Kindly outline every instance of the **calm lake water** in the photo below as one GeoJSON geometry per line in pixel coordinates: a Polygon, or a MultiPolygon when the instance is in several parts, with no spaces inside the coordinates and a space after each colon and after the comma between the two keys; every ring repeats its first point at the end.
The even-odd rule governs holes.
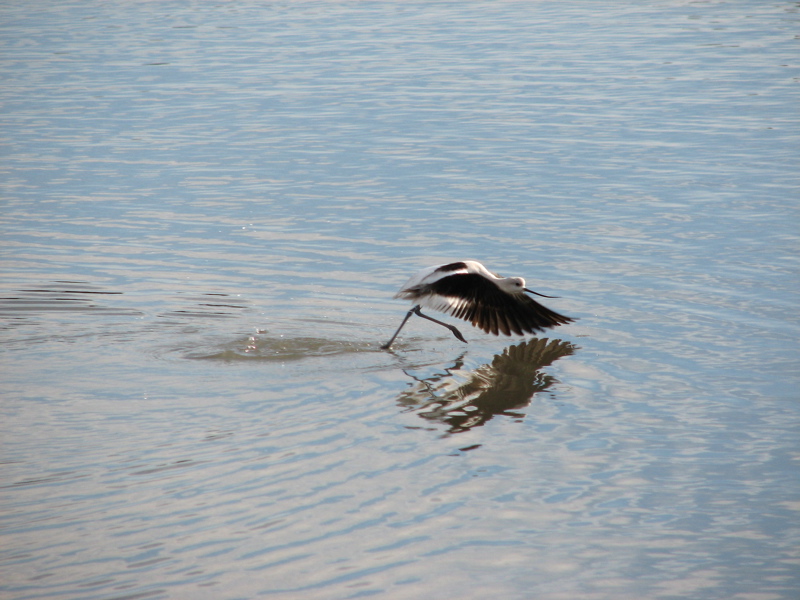
{"type": "Polygon", "coordinates": [[[800,596],[800,279],[798,2],[651,2],[150,2],[44,1],[0,4],[0,176],[2,233],[0,423],[0,595],[3,599],[346,598],[660,599],[795,600],[800,596]],[[418,268],[469,257],[505,275],[523,276],[549,307],[580,320],[533,338],[496,338],[462,324],[468,345],[423,319],[412,319],[391,352],[380,350],[409,307],[392,295],[418,268]]]}

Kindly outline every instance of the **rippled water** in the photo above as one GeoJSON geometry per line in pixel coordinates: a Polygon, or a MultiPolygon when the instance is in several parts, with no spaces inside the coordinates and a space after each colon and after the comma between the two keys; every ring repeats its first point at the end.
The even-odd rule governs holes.
{"type": "Polygon", "coordinates": [[[0,293],[1,595],[5,598],[466,598],[795,600],[800,592],[800,512],[798,370],[798,128],[797,3],[707,2],[425,2],[147,3],[48,1],[0,6],[0,113],[3,255],[0,293]],[[413,318],[390,353],[380,350],[409,307],[391,296],[416,268],[471,257],[554,298],[545,304],[579,321],[536,338],[496,338],[464,325],[466,346],[432,323],[413,318]]]}

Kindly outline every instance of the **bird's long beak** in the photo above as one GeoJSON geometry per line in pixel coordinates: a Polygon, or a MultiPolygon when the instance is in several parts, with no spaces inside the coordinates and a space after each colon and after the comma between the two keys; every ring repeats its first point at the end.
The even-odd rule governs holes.
{"type": "Polygon", "coordinates": [[[527,288],[523,288],[524,290],[525,291],[542,297],[549,298],[560,298],[558,297],[545,295],[534,291],[527,288]]]}

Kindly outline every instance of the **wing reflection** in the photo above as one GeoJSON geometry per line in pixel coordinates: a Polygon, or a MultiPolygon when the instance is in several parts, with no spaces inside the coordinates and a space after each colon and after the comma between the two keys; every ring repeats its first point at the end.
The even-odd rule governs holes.
{"type": "Polygon", "coordinates": [[[524,414],[511,412],[527,405],[534,394],[545,390],[556,382],[556,378],[540,370],[562,357],[573,354],[577,349],[575,345],[560,340],[534,339],[506,347],[502,353],[495,356],[491,364],[485,364],[471,371],[462,370],[463,362],[460,358],[444,373],[421,379],[407,372],[416,382],[398,398],[398,404],[428,420],[441,422],[449,426],[449,433],[457,433],[482,425],[498,414],[522,418],[524,414]]]}

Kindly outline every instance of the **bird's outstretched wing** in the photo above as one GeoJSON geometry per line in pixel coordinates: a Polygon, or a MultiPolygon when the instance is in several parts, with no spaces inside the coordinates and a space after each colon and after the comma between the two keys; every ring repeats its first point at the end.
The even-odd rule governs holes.
{"type": "Polygon", "coordinates": [[[447,300],[446,305],[433,302],[429,305],[433,308],[469,322],[488,333],[509,335],[514,334],[521,335],[572,322],[573,319],[552,311],[523,293],[517,294],[510,294],[503,291],[493,282],[478,274],[458,274],[442,278],[430,284],[427,290],[428,294],[441,296],[447,300]]]}

